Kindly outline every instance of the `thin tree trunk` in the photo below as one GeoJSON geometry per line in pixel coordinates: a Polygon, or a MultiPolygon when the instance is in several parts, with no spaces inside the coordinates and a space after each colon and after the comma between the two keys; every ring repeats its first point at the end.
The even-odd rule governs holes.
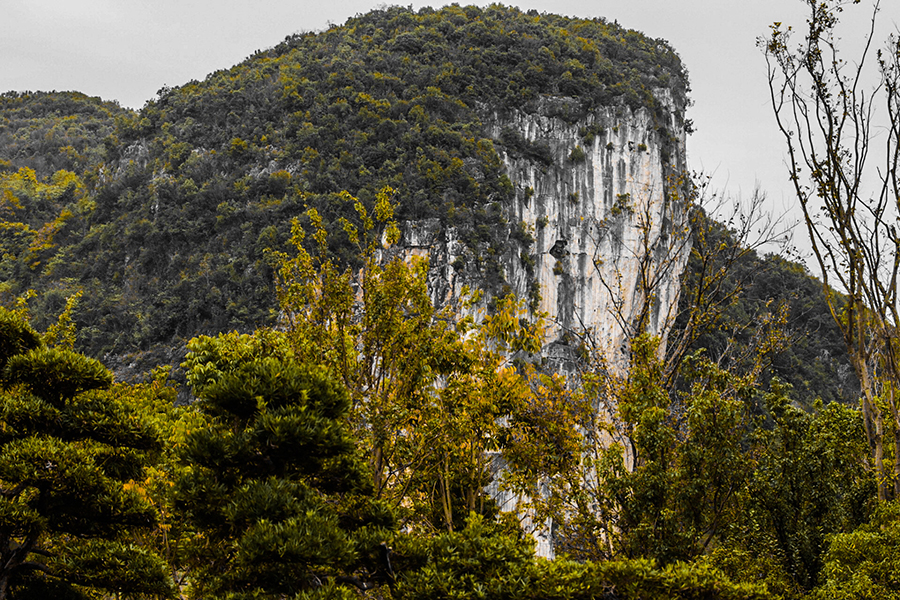
{"type": "Polygon", "coordinates": [[[884,449],[883,445],[884,431],[884,423],[882,413],[876,406],[875,413],[875,427],[876,431],[875,436],[876,443],[875,448],[875,467],[878,480],[878,499],[883,501],[888,499],[888,484],[889,478],[885,470],[884,461],[884,449]]]}
{"type": "Polygon", "coordinates": [[[893,499],[900,499],[900,410],[898,410],[898,403],[893,384],[890,389],[890,398],[891,402],[890,406],[894,432],[894,455],[893,478],[893,499]]]}
{"type": "Polygon", "coordinates": [[[887,480],[884,465],[884,450],[883,446],[884,440],[884,427],[883,416],[876,404],[870,378],[864,364],[860,365],[861,361],[858,357],[854,357],[862,388],[862,409],[864,423],[869,445],[874,461],[875,474],[878,484],[878,499],[884,501],[887,497],[886,488],[887,480]]]}
{"type": "Polygon", "coordinates": [[[449,532],[453,532],[453,519],[450,488],[449,460],[445,452],[441,462],[442,469],[439,480],[441,491],[441,501],[445,522],[449,532]]]}
{"type": "Polygon", "coordinates": [[[376,498],[380,498],[382,493],[383,477],[383,472],[384,468],[383,461],[383,451],[381,447],[376,444],[373,445],[372,458],[372,463],[373,481],[376,498]]]}

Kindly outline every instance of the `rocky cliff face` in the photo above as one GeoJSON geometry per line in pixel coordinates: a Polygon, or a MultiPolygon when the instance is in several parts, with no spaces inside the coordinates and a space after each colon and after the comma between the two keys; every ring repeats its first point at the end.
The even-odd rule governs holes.
{"type": "MultiPolygon", "coordinates": [[[[660,123],[645,109],[634,112],[625,108],[602,108],[573,123],[554,115],[564,110],[566,99],[547,100],[537,114],[492,115],[489,121],[494,139],[508,141],[498,146],[509,178],[517,190],[516,201],[507,209],[511,235],[518,241],[501,261],[507,284],[519,297],[533,297],[532,313],[545,313],[549,325],[543,354],[555,371],[577,373],[575,362],[584,349],[598,353],[613,372],[622,373],[628,366],[628,341],[636,331],[649,331],[665,338],[676,314],[681,276],[690,252],[689,228],[680,177],[685,171],[685,131],[667,91],[660,90],[657,98],[669,107],[669,122],[660,123]]],[[[477,284],[465,270],[471,263],[455,229],[441,230],[437,220],[406,223],[403,242],[410,253],[430,256],[430,283],[437,305],[459,295],[464,284],[477,284]]],[[[533,523],[528,513],[520,515],[524,527],[533,531],[539,556],[553,557],[552,523],[533,523]]],[[[502,489],[496,477],[489,490],[502,510],[519,512],[523,499],[502,489]]],[[[492,470],[503,471],[500,455],[492,456],[492,470]]],[[[598,398],[597,410],[604,410],[605,402],[598,398]]]]}
{"type": "MultiPolygon", "coordinates": [[[[520,241],[502,259],[504,273],[511,290],[521,297],[540,297],[531,310],[547,314],[549,326],[544,354],[564,371],[573,372],[571,362],[584,344],[599,352],[611,368],[620,372],[627,366],[627,341],[636,329],[648,330],[664,338],[673,320],[679,291],[679,279],[690,250],[687,220],[679,177],[685,170],[685,134],[676,108],[665,90],[658,90],[658,99],[669,108],[668,121],[660,123],[645,108],[636,112],[620,107],[598,109],[574,123],[555,115],[564,112],[566,99],[547,99],[536,114],[491,115],[487,122],[495,139],[508,141],[497,145],[517,194],[507,212],[511,235],[520,241]]],[[[452,228],[441,232],[436,220],[406,224],[404,244],[414,253],[431,255],[431,283],[437,304],[459,294],[463,285],[473,283],[466,271],[466,249],[452,228]]]]}

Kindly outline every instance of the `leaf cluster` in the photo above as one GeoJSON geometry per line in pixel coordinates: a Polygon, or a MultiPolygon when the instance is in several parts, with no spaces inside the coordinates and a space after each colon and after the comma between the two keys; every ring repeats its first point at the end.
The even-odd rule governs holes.
{"type": "Polygon", "coordinates": [[[518,526],[508,522],[490,523],[473,514],[462,531],[451,533],[444,533],[427,540],[410,539],[401,545],[397,542],[397,562],[408,568],[392,591],[392,597],[406,600],[464,598],[478,597],[492,600],[501,598],[571,600],[693,599],[698,598],[744,600],[770,598],[765,589],[760,585],[733,583],[721,572],[705,563],[675,563],[661,568],[654,560],[638,559],[580,563],[562,559],[551,561],[535,559],[518,526]]]}

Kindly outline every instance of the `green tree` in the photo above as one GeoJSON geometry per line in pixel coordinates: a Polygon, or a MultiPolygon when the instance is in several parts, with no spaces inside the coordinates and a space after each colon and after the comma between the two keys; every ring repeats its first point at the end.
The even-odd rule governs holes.
{"type": "Polygon", "coordinates": [[[496,521],[488,520],[471,512],[463,526],[452,532],[440,532],[432,536],[406,536],[395,538],[393,543],[396,554],[394,562],[398,572],[398,582],[393,592],[394,597],[406,600],[422,599],[483,597],[496,598],[502,594],[517,598],[524,596],[524,584],[529,568],[534,564],[534,541],[524,535],[516,519],[509,515],[496,521]]]}
{"type": "MultiPolygon", "coordinates": [[[[0,517],[0,598],[86,597],[95,589],[109,593],[170,595],[172,584],[163,561],[155,554],[133,543],[132,532],[153,526],[157,515],[150,503],[134,489],[134,481],[141,479],[150,457],[160,448],[156,431],[135,409],[108,390],[113,377],[99,362],[62,347],[48,347],[20,314],[0,307],[0,517]]],[[[51,337],[67,339],[65,317],[51,337]]]]}
{"type": "Polygon", "coordinates": [[[400,600],[430,600],[467,598],[533,600],[762,600],[770,597],[762,585],[733,582],[720,571],[706,563],[677,563],[661,566],[651,559],[626,559],[610,561],[583,562],[561,559],[551,561],[534,558],[532,541],[523,534],[517,522],[508,515],[496,521],[489,521],[475,514],[469,516],[465,527],[453,532],[444,532],[429,538],[410,536],[394,539],[397,580],[390,597],[400,600]]]}
{"type": "Polygon", "coordinates": [[[811,596],[817,599],[852,600],[900,600],[900,528],[900,504],[896,501],[879,505],[870,520],[854,531],[833,536],[823,559],[822,584],[811,596]]]}
{"type": "Polygon", "coordinates": [[[771,429],[761,428],[755,432],[755,470],[742,499],[744,518],[733,526],[731,534],[738,540],[744,536],[745,548],[776,548],[774,553],[791,579],[803,589],[811,589],[817,581],[829,535],[851,532],[865,519],[876,491],[875,482],[867,464],[867,446],[859,411],[837,403],[815,407],[815,412],[809,413],[790,405],[789,389],[776,381],[764,399],[775,425],[771,429]]]}
{"type": "MultiPolygon", "coordinates": [[[[616,422],[590,424],[598,433],[608,431],[619,437],[594,438],[585,449],[581,472],[574,472],[564,488],[569,497],[564,510],[556,514],[561,530],[560,550],[580,559],[651,558],[665,564],[680,560],[693,560],[717,542],[738,513],[737,498],[751,472],[751,461],[745,447],[750,424],[747,398],[755,378],[740,378],[698,354],[687,357],[681,373],[690,383],[685,391],[671,394],[665,384],[665,364],[659,356],[658,339],[645,334],[632,341],[631,365],[626,378],[599,380],[606,387],[598,392],[613,395],[617,403],[616,422]]],[[[588,385],[598,386],[598,380],[593,380],[588,385]]]]}
{"type": "Polygon", "coordinates": [[[366,583],[351,576],[371,549],[367,533],[392,524],[392,514],[371,498],[372,484],[364,465],[359,459],[345,419],[350,406],[348,392],[320,366],[297,361],[283,334],[261,330],[253,336],[232,334],[192,339],[185,365],[200,410],[208,416],[208,425],[187,435],[182,456],[188,468],[176,486],[177,505],[197,534],[191,554],[191,593],[196,597],[279,597],[345,581],[366,588],[366,583]]]}
{"type": "Polygon", "coordinates": [[[157,521],[155,526],[133,534],[136,542],[153,550],[164,559],[170,570],[171,577],[177,586],[185,585],[189,573],[187,567],[193,547],[192,543],[194,532],[176,505],[175,484],[191,467],[180,461],[180,454],[190,433],[207,426],[207,416],[190,405],[184,405],[177,401],[178,389],[169,377],[170,368],[162,367],[153,371],[149,381],[137,384],[114,383],[111,392],[132,406],[149,420],[159,433],[162,444],[162,451],[154,463],[146,467],[142,478],[133,482],[131,488],[147,500],[156,509],[157,521]]]}
{"type": "Polygon", "coordinates": [[[531,459],[531,467],[541,466],[534,456],[539,450],[527,446],[553,428],[555,440],[565,447],[578,432],[553,427],[549,419],[570,408],[559,404],[556,413],[542,410],[555,396],[543,392],[560,389],[559,381],[546,387],[526,359],[540,349],[542,324],[525,322],[523,303],[510,296],[496,300],[491,314],[476,311],[477,294],[437,310],[428,291],[428,262],[392,248],[400,234],[394,219],[390,187],[378,193],[373,216],[359,200],[345,193],[341,197],[357,214],[356,220],[341,219],[342,229],[356,253],[353,266],[341,268],[331,253],[326,224],[316,209],[307,210],[314,251],[306,250],[307,232],[296,220],[293,227],[294,255],[278,254],[279,294],[285,326],[295,352],[309,362],[326,365],[345,383],[352,400],[351,418],[358,438],[363,441],[377,496],[390,502],[402,517],[423,526],[453,530],[460,518],[472,511],[490,511],[492,503],[484,489],[491,477],[489,452],[504,453],[515,445],[515,452],[503,454],[517,464],[531,459]],[[513,434],[507,423],[512,422],[517,429],[513,434]]]}

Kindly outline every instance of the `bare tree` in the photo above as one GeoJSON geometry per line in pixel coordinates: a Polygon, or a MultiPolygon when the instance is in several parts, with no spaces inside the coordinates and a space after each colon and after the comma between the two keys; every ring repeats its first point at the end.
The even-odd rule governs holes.
{"type": "MultiPolygon", "coordinates": [[[[724,314],[741,296],[757,273],[739,269],[740,264],[750,259],[763,249],[773,247],[785,250],[790,245],[792,225],[781,218],[775,218],[765,210],[766,194],[757,187],[748,199],[741,199],[712,189],[710,177],[699,173],[689,177],[683,174],[669,181],[669,195],[678,199],[682,213],[666,232],[654,219],[649,202],[640,198],[629,208],[634,226],[638,232],[638,242],[632,249],[619,240],[616,245],[623,247],[634,266],[634,288],[629,294],[623,286],[624,275],[616,268],[610,278],[602,273],[603,262],[596,256],[594,262],[602,285],[610,297],[610,315],[620,328],[626,341],[630,341],[645,333],[660,335],[665,387],[671,389],[683,359],[702,335],[723,326],[724,314]],[[671,281],[681,278],[680,294],[681,298],[661,298],[671,281]],[[655,319],[650,315],[659,310],[666,310],[665,314],[655,319]],[[690,258],[693,262],[692,273],[684,273],[690,258]]],[[[590,330],[576,333],[597,356],[599,341],[592,339],[590,330]]],[[[599,226],[594,229],[604,235],[616,235],[615,230],[599,226]]],[[[756,327],[759,321],[755,318],[737,326],[744,328],[756,327]]],[[[598,251],[602,246],[598,240],[596,244],[598,251]]]]}
{"type": "MultiPolygon", "coordinates": [[[[688,352],[695,350],[695,344],[706,333],[726,327],[723,321],[728,309],[740,299],[759,272],[740,268],[741,264],[754,258],[758,252],[771,247],[786,251],[790,247],[792,225],[780,217],[773,217],[765,208],[767,194],[757,187],[748,199],[735,198],[727,194],[710,189],[710,178],[695,174],[690,202],[691,254],[693,266],[689,263],[688,272],[682,275],[681,301],[675,318],[682,324],[671,331],[666,345],[664,379],[667,390],[672,387],[679,368],[688,352]]],[[[728,336],[729,340],[734,340],[739,332],[756,327],[766,320],[765,315],[754,315],[749,320],[734,325],[728,336]]],[[[719,358],[720,362],[732,353],[724,350],[719,358]]],[[[754,346],[749,352],[762,356],[754,346]]]]}
{"type": "Polygon", "coordinates": [[[878,497],[882,500],[900,496],[900,421],[897,395],[900,384],[900,321],[897,280],[900,269],[900,235],[897,228],[900,205],[900,181],[897,174],[900,157],[900,41],[891,35],[885,48],[873,51],[878,3],[874,7],[864,47],[853,63],[843,60],[836,31],[838,16],[849,3],[835,0],[804,0],[810,9],[803,40],[796,46],[791,45],[791,28],[775,22],[768,37],[759,41],[766,54],[772,108],[786,143],[790,177],[801,208],[832,315],[839,326],[862,389],[862,410],[878,483],[878,497]],[[884,464],[886,437],[893,431],[894,467],[884,464]]]}

